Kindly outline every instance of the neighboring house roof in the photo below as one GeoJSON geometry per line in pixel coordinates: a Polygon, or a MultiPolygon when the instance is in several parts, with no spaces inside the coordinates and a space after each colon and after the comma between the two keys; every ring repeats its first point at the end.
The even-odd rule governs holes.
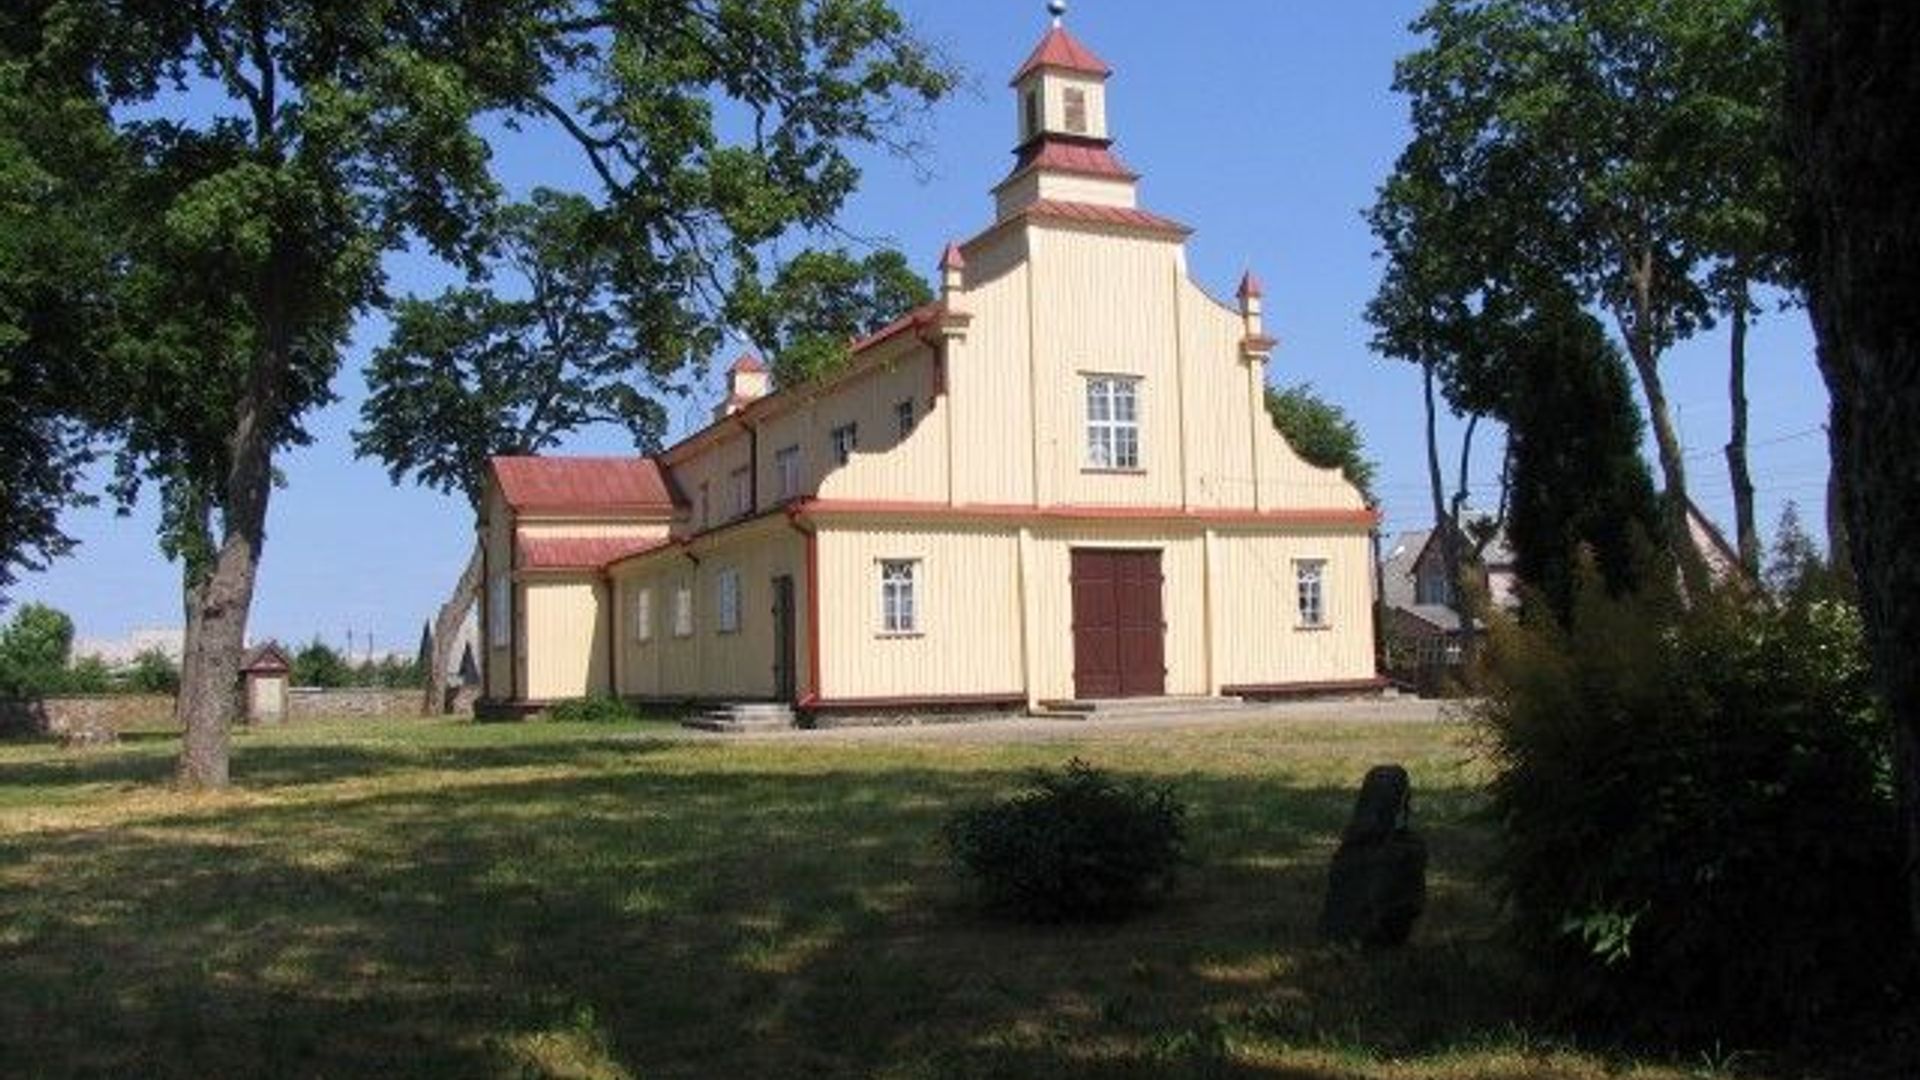
{"type": "Polygon", "coordinates": [[[1054,26],[1043,38],[1012,78],[1010,85],[1018,83],[1035,70],[1047,68],[1104,77],[1111,74],[1110,67],[1062,26],[1054,26]]]}
{"type": "Polygon", "coordinates": [[[1433,530],[1416,530],[1401,533],[1395,537],[1386,557],[1382,560],[1381,575],[1382,603],[1392,608],[1411,609],[1415,606],[1415,585],[1414,570],[1433,530]]]}
{"type": "Polygon", "coordinates": [[[282,647],[276,641],[267,641],[256,646],[246,654],[240,669],[242,672],[258,674],[288,673],[291,668],[291,662],[282,647]]]}
{"type": "Polygon", "coordinates": [[[628,537],[592,537],[584,538],[522,537],[516,541],[517,567],[524,570],[597,570],[615,561],[668,545],[671,541],[663,537],[640,538],[628,537]]]}
{"type": "Polygon", "coordinates": [[[491,459],[490,464],[506,503],[517,511],[656,511],[669,514],[677,503],[667,479],[656,460],[642,457],[572,457],[504,456],[491,459]]]}

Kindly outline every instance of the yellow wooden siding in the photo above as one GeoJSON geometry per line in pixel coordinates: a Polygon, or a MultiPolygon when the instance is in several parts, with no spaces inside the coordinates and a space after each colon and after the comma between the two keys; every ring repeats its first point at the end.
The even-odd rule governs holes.
{"type": "Polygon", "coordinates": [[[776,692],[773,577],[790,575],[795,585],[796,683],[805,690],[807,636],[804,552],[799,534],[782,519],[742,527],[739,532],[695,545],[696,564],[677,552],[620,565],[613,573],[621,694],[644,697],[771,697],[776,692]],[[741,592],[739,630],[721,634],[718,623],[719,577],[728,569],[738,572],[741,592]],[[674,635],[675,594],[682,585],[692,589],[693,633],[685,638],[674,635]],[[641,589],[651,589],[652,634],[641,642],[635,628],[635,597],[641,589]]]}
{"type": "Polygon", "coordinates": [[[816,439],[813,428],[814,406],[810,402],[787,410],[762,424],[759,429],[760,455],[758,466],[759,495],[763,509],[777,505],[781,499],[777,455],[787,447],[795,447],[800,458],[798,496],[812,495],[817,489],[822,463],[830,460],[824,434],[816,439]]]}
{"type": "Polygon", "coordinates": [[[1021,693],[1022,682],[1018,566],[1016,536],[1010,528],[922,528],[876,523],[856,527],[836,525],[819,533],[819,566],[824,603],[821,612],[823,695],[829,699],[1021,693]],[[889,636],[881,631],[880,561],[891,559],[919,560],[914,590],[919,628],[913,635],[889,636]]]}
{"type": "Polygon", "coordinates": [[[817,489],[821,498],[863,500],[882,499],[944,502],[947,498],[946,418],[938,414],[946,399],[934,397],[933,350],[921,345],[900,358],[824,397],[813,405],[813,430],[806,435],[825,471],[817,489]],[[848,464],[836,467],[831,452],[831,431],[848,423],[857,424],[858,447],[848,464]],[[915,411],[914,427],[905,439],[900,438],[895,406],[911,400],[915,411]]]}
{"type": "Polygon", "coordinates": [[[1061,173],[1042,172],[1033,174],[1039,179],[1035,194],[1042,199],[1112,206],[1134,207],[1137,201],[1135,183],[1129,181],[1061,173]]]}
{"type": "Polygon", "coordinates": [[[725,523],[736,516],[733,501],[732,474],[736,470],[750,467],[752,443],[742,431],[728,434],[700,452],[670,467],[673,482],[687,502],[687,527],[695,531],[725,523]],[[707,516],[703,519],[700,500],[702,483],[707,485],[709,501],[707,516]]]}
{"type": "Polygon", "coordinates": [[[1020,232],[971,253],[967,274],[969,287],[961,301],[972,317],[965,340],[949,345],[949,399],[946,406],[951,425],[954,501],[959,503],[1026,504],[1033,500],[1032,413],[1028,389],[1032,375],[1030,366],[1029,271],[1025,262],[1008,262],[1026,251],[1020,232]]]}
{"type": "Polygon", "coordinates": [[[1184,363],[1182,373],[1186,403],[1184,443],[1186,460],[1185,505],[1201,508],[1254,508],[1254,418],[1250,412],[1248,363],[1239,356],[1245,328],[1238,313],[1227,310],[1192,283],[1183,279],[1179,291],[1181,334],[1184,363]]]}
{"type": "Polygon", "coordinates": [[[547,539],[654,538],[667,536],[669,529],[668,521],[662,519],[613,521],[584,519],[556,519],[530,520],[523,516],[518,520],[518,535],[525,539],[547,539]]]}
{"type": "Polygon", "coordinates": [[[608,637],[608,612],[602,584],[593,576],[584,576],[524,582],[521,589],[525,610],[523,622],[527,641],[533,644],[524,654],[527,679],[522,698],[539,701],[579,697],[607,691],[608,637]]]}
{"type": "Polygon", "coordinates": [[[1216,536],[1215,551],[1220,577],[1213,596],[1220,609],[1217,664],[1221,682],[1230,685],[1362,680],[1374,674],[1369,538],[1363,533],[1312,536],[1222,532],[1216,536]],[[1326,560],[1324,590],[1327,624],[1322,630],[1298,627],[1296,559],[1326,560]]]}
{"type": "Polygon", "coordinates": [[[1033,318],[1035,329],[1034,380],[1040,503],[1178,506],[1180,501],[1179,343],[1176,315],[1181,246],[1166,241],[1101,235],[1072,228],[1035,229],[1033,318]],[[1089,373],[1138,376],[1141,471],[1133,473],[1090,472],[1086,467],[1086,386],[1089,373]]]}

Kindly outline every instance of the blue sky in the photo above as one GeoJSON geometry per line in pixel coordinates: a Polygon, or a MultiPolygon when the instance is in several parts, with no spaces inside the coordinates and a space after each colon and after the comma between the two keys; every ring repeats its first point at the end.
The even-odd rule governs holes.
{"type": "MultiPolygon", "coordinates": [[[[1428,522],[1419,386],[1416,369],[1373,356],[1361,313],[1380,271],[1361,215],[1406,138],[1406,104],[1390,91],[1393,61],[1417,44],[1405,28],[1422,5],[1412,0],[1341,4],[1230,0],[1191,5],[1138,0],[1077,0],[1066,18],[1070,29],[1115,69],[1107,110],[1118,153],[1142,177],[1142,205],[1194,226],[1188,265],[1197,282],[1224,298],[1249,266],[1266,285],[1268,327],[1282,340],[1269,371],[1274,383],[1306,382],[1354,416],[1380,469],[1378,485],[1389,534],[1428,522]]],[[[358,370],[387,329],[373,318],[360,327],[335,387],[342,400],[314,417],[315,445],[280,458],[287,483],[274,497],[249,636],[302,642],[317,635],[336,645],[407,650],[459,570],[472,536],[463,501],[390,481],[377,463],[353,459],[350,437],[364,389],[358,370]]],[[[843,215],[849,230],[899,245],[930,278],[945,241],[970,236],[991,221],[990,189],[1010,165],[1016,112],[1006,81],[1048,25],[1041,0],[897,0],[908,17],[966,73],[967,85],[924,119],[924,152],[914,164],[877,154],[867,160],[865,185],[843,215]]],[[[1803,312],[1764,316],[1750,336],[1751,436],[1761,524],[1769,533],[1787,499],[1797,500],[1812,530],[1822,521],[1826,402],[1803,312]]],[[[134,627],[179,625],[178,573],[157,552],[151,503],[124,519],[104,509],[75,513],[66,522],[81,548],[45,573],[24,576],[11,599],[44,601],[72,614],[81,637],[118,637],[134,627]]],[[[1719,449],[1726,437],[1725,330],[1714,330],[1670,353],[1664,364],[1698,502],[1731,532],[1732,502],[1719,449]]],[[[500,175],[519,194],[536,185],[588,187],[571,149],[551,133],[530,130],[496,139],[500,175]]],[[[448,280],[442,268],[404,255],[391,264],[393,291],[432,293],[448,280]]],[[[1499,440],[1484,433],[1477,444],[1478,494],[1490,503],[1499,440]]],[[[622,440],[608,432],[585,432],[563,450],[619,453],[622,440]]],[[[674,403],[675,436],[698,424],[712,402],[674,403]]],[[[1457,438],[1444,442],[1451,472],[1457,438]]]]}

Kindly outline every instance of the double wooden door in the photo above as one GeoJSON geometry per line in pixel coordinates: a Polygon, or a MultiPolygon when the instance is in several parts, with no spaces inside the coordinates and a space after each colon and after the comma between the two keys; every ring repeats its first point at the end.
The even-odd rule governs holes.
{"type": "Polygon", "coordinates": [[[1080,699],[1155,696],[1165,693],[1164,621],[1159,550],[1075,549],[1071,552],[1075,696],[1080,699]]]}

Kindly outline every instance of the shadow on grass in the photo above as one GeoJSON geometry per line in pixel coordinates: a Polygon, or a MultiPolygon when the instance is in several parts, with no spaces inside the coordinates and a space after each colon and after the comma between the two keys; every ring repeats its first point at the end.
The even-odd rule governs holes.
{"type": "MultiPolygon", "coordinates": [[[[630,733],[552,742],[530,741],[500,745],[440,745],[405,742],[252,742],[245,735],[237,736],[231,764],[234,782],[255,791],[357,778],[375,778],[407,770],[475,770],[577,765],[597,754],[630,754],[665,745],[667,741],[630,733]]],[[[145,733],[133,739],[122,738],[121,747],[64,749],[45,743],[45,753],[24,761],[0,761],[0,788],[67,788],[84,785],[159,785],[173,777],[179,735],[172,733],[145,733]]]]}
{"type": "MultiPolygon", "coordinates": [[[[597,1075],[786,1077],[1341,1076],[1341,1055],[1360,1061],[1436,1053],[1489,1038],[1514,1005],[1503,954],[1483,940],[1492,910],[1472,877],[1484,840],[1464,819],[1474,795],[1457,787],[1426,792],[1422,824],[1433,850],[1432,904],[1411,948],[1390,954],[1326,949],[1313,938],[1326,861],[1352,792],[1244,778],[1182,777],[1198,863],[1170,903],[1130,923],[1033,929],[977,916],[932,839],[952,809],[1017,784],[1019,768],[837,767],[797,774],[720,747],[626,741],[581,739],[555,743],[407,748],[254,745],[244,753],[249,784],[267,789],[409,769],[446,769],[446,784],[267,805],[184,810],[134,828],[24,834],[1,872],[0,1075],[282,1075],[597,1075]],[[486,778],[487,769],[573,763],[583,771],[563,778],[486,778]],[[1313,1047],[1336,1065],[1280,1064],[1286,1048],[1313,1047]]],[[[1533,1075],[1493,1063],[1470,1076],[1533,1075]]]]}

